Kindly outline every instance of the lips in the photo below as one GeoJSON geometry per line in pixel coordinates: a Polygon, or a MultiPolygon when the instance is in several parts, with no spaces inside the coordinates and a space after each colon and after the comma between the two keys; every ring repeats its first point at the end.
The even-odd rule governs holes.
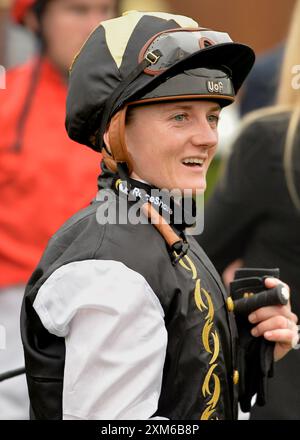
{"type": "Polygon", "coordinates": [[[202,167],[205,161],[205,159],[204,158],[194,157],[188,157],[190,158],[185,158],[182,160],[182,164],[188,167],[202,167]]]}

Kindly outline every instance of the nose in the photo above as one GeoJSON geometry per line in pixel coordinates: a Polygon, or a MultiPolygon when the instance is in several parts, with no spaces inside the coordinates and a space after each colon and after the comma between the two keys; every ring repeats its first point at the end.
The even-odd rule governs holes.
{"type": "Polygon", "coordinates": [[[194,131],[191,137],[191,141],[193,145],[199,147],[207,149],[211,148],[216,146],[218,142],[218,132],[216,127],[212,127],[206,118],[205,119],[201,119],[196,126],[194,131]]]}

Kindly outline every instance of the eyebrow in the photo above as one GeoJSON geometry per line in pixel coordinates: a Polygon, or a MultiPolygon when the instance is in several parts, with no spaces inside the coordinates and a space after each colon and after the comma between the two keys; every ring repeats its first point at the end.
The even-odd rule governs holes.
{"type": "Polygon", "coordinates": [[[215,106],[209,109],[209,111],[220,111],[221,110],[221,106],[220,105],[216,105],[218,106],[215,106]]]}
{"type": "MultiPolygon", "coordinates": [[[[192,105],[186,104],[182,104],[178,103],[176,104],[170,105],[170,107],[164,109],[165,112],[172,110],[180,109],[183,110],[190,110],[192,107],[192,105]]],[[[214,106],[209,108],[208,111],[219,111],[221,110],[221,106],[217,104],[217,105],[214,106]]]]}

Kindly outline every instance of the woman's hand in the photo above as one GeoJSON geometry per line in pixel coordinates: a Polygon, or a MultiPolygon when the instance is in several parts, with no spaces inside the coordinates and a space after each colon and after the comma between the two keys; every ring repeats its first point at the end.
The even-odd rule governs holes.
{"type": "MultiPolygon", "coordinates": [[[[274,356],[274,360],[277,361],[284,357],[289,352],[291,348],[295,347],[299,340],[297,321],[298,323],[298,317],[291,311],[290,300],[287,305],[269,306],[260,308],[250,314],[248,318],[252,324],[256,324],[251,331],[252,335],[256,337],[262,336],[267,340],[275,342],[274,356]]],[[[275,278],[267,278],[264,285],[268,288],[272,288],[279,284],[284,284],[289,291],[289,287],[281,281],[275,278]]]]}

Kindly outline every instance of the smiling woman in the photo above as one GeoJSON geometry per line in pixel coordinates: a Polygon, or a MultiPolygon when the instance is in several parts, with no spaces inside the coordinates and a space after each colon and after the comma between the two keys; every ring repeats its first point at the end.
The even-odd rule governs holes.
{"type": "MultiPolygon", "coordinates": [[[[217,125],[221,108],[231,103],[255,60],[252,50],[244,45],[232,42],[227,34],[200,28],[191,18],[161,13],[144,13],[132,11],[119,18],[103,22],[92,33],[73,64],[68,95],[66,125],[69,137],[103,153],[106,166],[99,182],[101,189],[99,196],[88,208],[76,214],[53,237],[27,287],[22,312],[22,332],[33,419],[145,419],[154,417],[181,420],[236,419],[238,397],[237,332],[233,315],[227,307],[225,290],[217,273],[205,254],[185,229],[191,224],[183,214],[186,210],[185,198],[167,197],[175,188],[179,193],[205,191],[206,173],[218,142],[217,125]],[[108,205],[126,214],[104,223],[103,205],[109,199],[108,205]],[[134,219],[129,215],[135,206],[137,214],[134,219]]],[[[283,356],[289,351],[296,332],[295,319],[288,305],[265,307],[265,318],[255,320],[255,329],[270,331],[289,321],[290,327],[272,337],[276,343],[276,356],[283,356]]],[[[259,343],[252,354],[253,364],[246,370],[257,385],[242,398],[248,402],[254,393],[261,393],[261,385],[266,373],[259,343]]]]}
{"type": "MultiPolygon", "coordinates": [[[[218,139],[217,124],[221,107],[209,101],[183,101],[181,102],[160,103],[136,106],[131,111],[130,123],[126,125],[125,136],[129,154],[134,158],[134,167],[131,177],[135,179],[150,182],[158,188],[175,189],[183,190],[188,189],[194,191],[199,190],[204,191],[206,186],[206,172],[215,153],[218,139]],[[151,163],[151,167],[147,166],[151,163]]],[[[109,141],[107,133],[104,138],[109,147],[109,141]]]]}

